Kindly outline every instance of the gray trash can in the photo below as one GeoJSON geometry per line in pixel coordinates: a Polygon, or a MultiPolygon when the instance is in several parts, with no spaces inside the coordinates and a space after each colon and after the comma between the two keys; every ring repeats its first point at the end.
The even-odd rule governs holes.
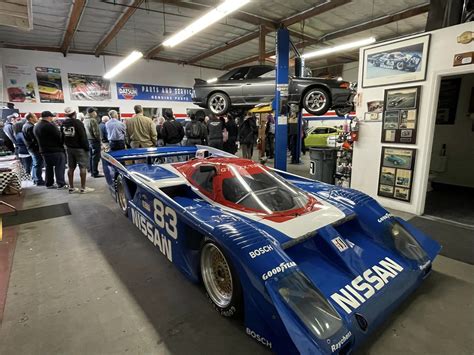
{"type": "Polygon", "coordinates": [[[325,182],[325,183],[334,184],[335,180],[334,179],[336,165],[337,155],[337,149],[331,148],[309,148],[310,154],[310,177],[318,181],[325,182]]]}

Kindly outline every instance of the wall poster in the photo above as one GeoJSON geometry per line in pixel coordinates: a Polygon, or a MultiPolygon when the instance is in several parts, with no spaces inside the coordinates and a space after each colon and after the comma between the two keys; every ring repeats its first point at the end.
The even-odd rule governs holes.
{"type": "Polygon", "coordinates": [[[29,66],[15,65],[4,65],[4,74],[8,96],[8,101],[12,102],[33,103],[37,103],[36,94],[36,80],[33,69],[29,66]]]}
{"type": "Polygon", "coordinates": [[[64,96],[60,69],[56,68],[40,67],[35,67],[38,86],[40,103],[64,103],[64,96]]]}
{"type": "Polygon", "coordinates": [[[363,88],[418,81],[424,81],[426,77],[430,39],[430,34],[429,34],[401,40],[364,49],[363,54],[363,61],[362,84],[363,88]]]}
{"type": "Polygon", "coordinates": [[[382,153],[379,177],[378,192],[376,193],[380,196],[401,200],[409,202],[411,199],[411,194],[414,171],[416,150],[407,148],[382,147],[382,153]]]}
{"type": "Polygon", "coordinates": [[[416,140],[418,119],[418,112],[421,86],[404,88],[390,89],[385,90],[384,109],[382,121],[382,133],[381,142],[386,143],[392,143],[415,144],[416,140]]]}
{"type": "Polygon", "coordinates": [[[78,74],[68,73],[68,78],[71,100],[97,101],[111,100],[110,82],[106,80],[101,76],[94,75],[78,74]]]}
{"type": "Polygon", "coordinates": [[[168,86],[145,84],[121,83],[116,83],[117,91],[117,98],[123,100],[141,100],[164,101],[171,101],[192,102],[192,94],[193,90],[192,88],[168,86]]]}

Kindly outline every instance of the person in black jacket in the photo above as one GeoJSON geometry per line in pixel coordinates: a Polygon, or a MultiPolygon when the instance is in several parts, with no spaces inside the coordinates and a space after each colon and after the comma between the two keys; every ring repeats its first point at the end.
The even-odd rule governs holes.
{"type": "Polygon", "coordinates": [[[186,145],[189,146],[193,146],[197,144],[200,145],[206,137],[206,129],[197,119],[195,114],[190,114],[191,122],[186,123],[185,132],[187,138],[186,145]]]}
{"type": "Polygon", "coordinates": [[[61,129],[63,135],[67,153],[68,171],[69,193],[77,193],[75,192],[85,193],[94,191],[95,190],[86,186],[86,182],[87,168],[89,164],[89,144],[86,131],[83,123],[77,119],[77,113],[71,108],[69,107],[65,109],[65,116],[66,118],[63,123],[61,129]],[[74,188],[74,173],[76,166],[79,166],[80,171],[81,189],[74,188]]]}
{"type": "Polygon", "coordinates": [[[217,117],[213,114],[209,114],[210,118],[207,124],[208,134],[208,146],[216,148],[222,150],[223,148],[223,134],[225,126],[221,119],[217,117]]]}
{"type": "Polygon", "coordinates": [[[234,154],[237,152],[237,145],[236,143],[238,139],[238,126],[236,123],[234,116],[232,114],[228,114],[227,117],[227,121],[225,125],[225,127],[227,131],[227,139],[224,143],[223,147],[225,151],[229,153],[234,154]]]}
{"type": "Polygon", "coordinates": [[[253,151],[253,147],[257,133],[257,128],[255,120],[252,116],[247,115],[244,119],[239,128],[239,141],[242,148],[242,155],[244,159],[252,159],[253,151]]]}
{"type": "Polygon", "coordinates": [[[164,142],[164,146],[180,146],[181,142],[184,137],[184,129],[181,123],[177,122],[174,117],[173,112],[167,109],[164,113],[165,121],[161,129],[161,136],[164,142]]]}
{"type": "Polygon", "coordinates": [[[42,171],[44,164],[43,159],[39,151],[39,146],[35,136],[33,132],[34,127],[38,120],[37,116],[33,113],[29,113],[25,116],[26,122],[22,127],[23,136],[27,149],[32,159],[32,176],[34,184],[38,186],[42,186],[46,184],[42,176],[42,171]]]}
{"type": "Polygon", "coordinates": [[[39,150],[44,160],[46,167],[46,174],[45,183],[47,188],[67,189],[68,187],[64,179],[65,165],[66,161],[62,135],[59,129],[52,123],[53,119],[53,114],[49,111],[43,111],[41,114],[41,119],[35,126],[33,130],[34,135],[36,138],[39,146],[39,150]],[[56,185],[53,183],[56,178],[56,185]]]}
{"type": "Polygon", "coordinates": [[[19,120],[14,126],[14,131],[17,149],[17,153],[20,160],[22,166],[26,174],[29,176],[31,175],[32,167],[32,158],[28,152],[22,129],[26,122],[26,119],[19,120]]]}

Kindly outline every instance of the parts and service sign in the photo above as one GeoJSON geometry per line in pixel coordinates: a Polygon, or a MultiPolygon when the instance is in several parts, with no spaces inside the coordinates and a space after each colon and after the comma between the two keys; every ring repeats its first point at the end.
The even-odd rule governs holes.
{"type": "Polygon", "coordinates": [[[165,86],[145,84],[121,83],[117,83],[117,98],[123,100],[140,100],[165,101],[192,102],[192,95],[193,89],[191,88],[169,86],[165,86]]]}

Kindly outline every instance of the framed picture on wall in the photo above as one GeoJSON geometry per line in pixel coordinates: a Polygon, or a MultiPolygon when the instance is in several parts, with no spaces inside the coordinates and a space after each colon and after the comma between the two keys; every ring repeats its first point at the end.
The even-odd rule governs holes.
{"type": "Polygon", "coordinates": [[[384,108],[382,120],[382,131],[381,142],[386,143],[392,143],[415,144],[418,122],[418,112],[420,96],[421,86],[414,86],[414,87],[391,89],[385,90],[384,108]]]}
{"type": "Polygon", "coordinates": [[[430,34],[424,35],[385,44],[369,48],[363,51],[363,67],[362,88],[390,85],[400,83],[424,81],[426,77],[430,39],[430,34]]]}
{"type": "Polygon", "coordinates": [[[382,147],[382,152],[379,176],[378,190],[377,194],[380,196],[396,199],[408,202],[411,200],[412,185],[414,172],[416,150],[407,148],[382,147]]]}

